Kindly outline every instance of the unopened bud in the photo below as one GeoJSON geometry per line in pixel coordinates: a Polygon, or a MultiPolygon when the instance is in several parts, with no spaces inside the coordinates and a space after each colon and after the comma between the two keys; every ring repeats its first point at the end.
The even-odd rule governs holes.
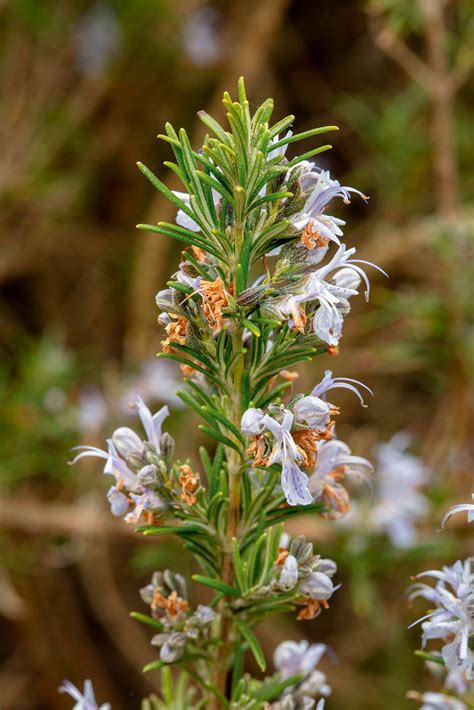
{"type": "Polygon", "coordinates": [[[164,432],[160,438],[160,450],[163,457],[167,464],[172,459],[175,446],[174,438],[168,433],[164,432]]]}
{"type": "Polygon", "coordinates": [[[127,427],[120,427],[113,432],[112,439],[113,443],[119,453],[127,460],[131,454],[136,454],[140,455],[143,449],[143,442],[133,430],[127,427]]]}

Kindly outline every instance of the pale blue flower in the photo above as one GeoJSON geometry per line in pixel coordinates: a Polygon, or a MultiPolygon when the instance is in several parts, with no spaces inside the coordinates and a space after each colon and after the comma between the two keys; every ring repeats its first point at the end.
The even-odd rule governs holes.
{"type": "Polygon", "coordinates": [[[441,570],[430,570],[417,576],[417,578],[428,576],[437,579],[435,588],[423,583],[414,584],[409,590],[409,598],[424,597],[435,609],[411,625],[422,622],[422,643],[424,647],[429,639],[441,639],[445,642],[441,650],[441,655],[448,670],[454,672],[460,671],[465,672],[467,678],[472,679],[472,660],[469,645],[469,640],[474,637],[474,575],[471,568],[471,558],[463,562],[459,561],[451,567],[445,567],[441,570]]]}
{"type": "Polygon", "coordinates": [[[248,436],[256,436],[262,433],[265,428],[264,420],[265,416],[262,409],[250,408],[244,412],[241,421],[241,429],[244,434],[248,436]]]}
{"type": "Polygon", "coordinates": [[[153,415],[141,398],[142,397],[136,396],[136,401],[134,405],[138,413],[147,436],[148,441],[152,444],[158,453],[160,453],[160,444],[161,430],[163,422],[169,415],[169,409],[166,405],[153,415]]]}
{"type": "Polygon", "coordinates": [[[72,710],[111,710],[111,706],[109,703],[105,703],[99,706],[96,700],[91,680],[85,680],[83,693],[68,680],[64,680],[58,690],[58,692],[67,694],[73,698],[76,701],[72,710]]]}
{"type": "Polygon", "coordinates": [[[313,319],[313,330],[318,337],[329,345],[337,345],[342,334],[343,317],[350,309],[348,298],[358,294],[360,279],[364,281],[366,288],[365,294],[367,301],[370,293],[370,281],[360,264],[372,266],[387,275],[381,268],[370,262],[351,258],[355,252],[355,248],[347,249],[344,244],[340,244],[339,248],[331,260],[326,265],[321,266],[299,281],[292,292],[276,300],[274,306],[281,317],[290,317],[289,325],[301,330],[300,306],[304,303],[317,301],[320,305],[313,319]],[[348,277],[352,272],[352,278],[348,277]]]}
{"type": "Polygon", "coordinates": [[[341,197],[346,203],[350,202],[350,193],[359,194],[365,201],[367,197],[354,188],[339,185],[339,181],[332,179],[328,171],[315,172],[314,165],[305,161],[297,167],[304,167],[304,172],[300,178],[300,186],[306,192],[310,191],[302,210],[291,219],[296,230],[301,230],[309,226],[314,234],[322,235],[323,239],[334,241],[340,245],[339,237],[343,235],[342,227],[346,225],[345,221],[326,214],[324,209],[333,197],[341,197]]]}
{"type": "Polygon", "coordinates": [[[290,590],[294,588],[298,581],[299,572],[297,559],[292,555],[288,555],[284,561],[277,584],[284,590],[290,590]]]}
{"type": "Polygon", "coordinates": [[[456,697],[442,693],[430,692],[426,692],[422,694],[412,691],[406,694],[408,698],[416,700],[422,703],[419,707],[419,710],[468,710],[468,706],[456,697]]]}
{"type": "Polygon", "coordinates": [[[273,448],[268,461],[268,465],[275,463],[281,463],[282,467],[281,484],[289,505],[307,505],[312,503],[312,496],[307,487],[308,477],[299,467],[297,463],[302,457],[291,434],[294,416],[289,410],[284,410],[283,421],[279,423],[269,415],[265,415],[263,421],[265,428],[273,434],[274,439],[273,448]]]}
{"type": "Polygon", "coordinates": [[[291,641],[284,641],[275,649],[274,656],[274,666],[277,669],[283,680],[292,676],[300,674],[305,675],[309,675],[316,667],[327,649],[325,644],[310,644],[305,639],[299,642],[291,641]]]}

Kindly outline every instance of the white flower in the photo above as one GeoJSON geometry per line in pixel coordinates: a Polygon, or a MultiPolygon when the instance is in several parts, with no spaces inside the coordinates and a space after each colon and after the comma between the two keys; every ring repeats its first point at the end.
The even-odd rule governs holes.
{"type": "Polygon", "coordinates": [[[289,641],[282,642],[275,650],[274,655],[274,665],[283,680],[297,674],[308,675],[314,670],[327,649],[326,644],[314,644],[310,645],[305,639],[299,642],[289,641]]]}
{"type": "Polygon", "coordinates": [[[313,330],[318,337],[329,345],[337,345],[342,334],[343,317],[350,309],[348,298],[358,294],[359,281],[363,279],[366,286],[365,296],[367,301],[370,293],[370,283],[365,272],[359,264],[366,264],[374,267],[386,275],[384,271],[375,265],[367,261],[349,258],[355,253],[355,248],[347,249],[342,243],[329,263],[317,269],[301,280],[296,286],[293,293],[276,300],[274,306],[281,317],[288,317],[290,326],[304,332],[304,325],[301,316],[301,307],[303,303],[318,301],[319,305],[313,319],[313,330]],[[353,278],[348,278],[351,273],[353,278]]]}
{"type": "Polygon", "coordinates": [[[419,710],[469,710],[466,704],[460,700],[452,696],[441,693],[431,692],[426,692],[422,694],[412,691],[407,694],[409,698],[420,701],[423,704],[419,706],[419,710]]]}
{"type": "Polygon", "coordinates": [[[413,599],[420,596],[426,599],[436,609],[420,619],[416,623],[422,622],[422,643],[424,648],[427,641],[433,639],[443,639],[445,642],[441,651],[442,658],[448,670],[452,672],[464,671],[467,678],[472,679],[472,659],[468,640],[474,636],[474,575],[471,570],[471,558],[462,563],[458,561],[451,567],[445,567],[441,570],[431,570],[416,576],[418,578],[427,576],[437,579],[435,588],[423,583],[413,584],[409,591],[409,598],[413,599]]]}
{"type": "Polygon", "coordinates": [[[286,558],[282,567],[278,581],[279,586],[285,590],[290,590],[294,588],[298,580],[298,563],[296,558],[292,555],[288,555],[286,558]]]}
{"type": "Polygon", "coordinates": [[[273,448],[268,461],[268,465],[275,463],[281,463],[282,467],[281,484],[289,505],[307,505],[312,503],[312,497],[307,487],[308,477],[299,467],[297,463],[302,457],[293,439],[291,432],[294,416],[289,410],[284,410],[284,415],[281,424],[268,415],[264,416],[263,423],[266,429],[272,433],[274,438],[273,448]]]}
{"type": "Polygon", "coordinates": [[[329,599],[337,589],[328,575],[319,571],[314,571],[302,580],[299,586],[299,590],[303,595],[311,598],[317,601],[325,601],[329,599]]]}
{"type": "Polygon", "coordinates": [[[312,390],[311,394],[298,400],[294,407],[295,418],[297,423],[305,425],[309,428],[324,429],[328,426],[331,414],[334,410],[334,406],[322,398],[330,390],[339,388],[348,389],[356,394],[363,407],[366,406],[362,396],[360,392],[355,385],[363,388],[373,396],[373,392],[367,386],[360,382],[351,378],[336,377],[332,377],[332,371],[327,370],[321,382],[312,390]]]}
{"type": "Polygon", "coordinates": [[[313,233],[319,235],[324,239],[334,241],[340,245],[339,237],[343,234],[341,227],[345,225],[344,221],[324,213],[324,209],[333,197],[342,197],[346,203],[350,202],[350,192],[359,194],[364,200],[368,200],[361,192],[353,188],[340,186],[339,181],[331,179],[328,171],[317,172],[312,170],[312,163],[304,164],[305,171],[300,178],[300,186],[306,192],[312,189],[300,213],[294,216],[292,221],[296,229],[300,230],[309,226],[313,233]]]}
{"type": "Polygon", "coordinates": [[[76,701],[73,707],[73,710],[111,710],[111,706],[109,703],[105,703],[99,706],[96,701],[92,683],[89,679],[84,682],[84,691],[82,694],[77,687],[73,685],[70,681],[64,680],[62,684],[58,689],[58,692],[68,694],[76,701]]]}
{"type": "Polygon", "coordinates": [[[322,430],[326,429],[329,423],[332,409],[331,405],[318,397],[309,395],[302,398],[295,403],[294,412],[296,421],[307,426],[312,429],[318,429],[322,430]]]}
{"type": "Polygon", "coordinates": [[[163,422],[169,415],[169,410],[166,405],[153,415],[143,401],[138,395],[136,398],[135,406],[147,436],[148,441],[152,444],[158,453],[160,453],[160,445],[161,429],[163,422]]]}
{"type": "Polygon", "coordinates": [[[323,499],[331,511],[336,511],[341,514],[347,512],[349,502],[347,492],[340,482],[344,477],[352,475],[368,480],[370,475],[374,472],[374,467],[367,459],[352,455],[349,446],[336,438],[331,440],[318,442],[316,462],[312,473],[309,478],[309,488],[314,497],[314,500],[323,499]]]}
{"type": "MultiPolygon", "coordinates": [[[[468,523],[469,523],[474,521],[474,501],[473,503],[459,504],[452,507],[446,512],[442,519],[441,524],[441,528],[444,528],[449,518],[456,514],[461,513],[467,512],[467,519],[468,523]]],[[[474,492],[472,495],[473,502],[474,500],[474,492]]]]}
{"type": "Polygon", "coordinates": [[[314,387],[310,395],[318,398],[324,395],[329,391],[333,389],[347,389],[353,392],[358,398],[362,406],[366,406],[362,395],[356,385],[363,388],[373,396],[373,392],[369,387],[357,380],[345,377],[332,377],[332,371],[326,370],[323,378],[320,383],[314,387]]]}
{"type": "Polygon", "coordinates": [[[420,459],[406,451],[411,439],[406,433],[398,433],[388,442],[379,446],[376,450],[377,458],[376,463],[377,475],[375,481],[375,502],[369,514],[369,525],[373,530],[386,533],[394,546],[401,548],[408,548],[414,545],[417,538],[416,523],[427,514],[429,506],[428,500],[418,489],[429,480],[431,472],[420,459]]]}
{"type": "Polygon", "coordinates": [[[112,440],[119,454],[125,458],[134,453],[140,454],[143,449],[143,442],[133,430],[128,427],[120,427],[113,432],[112,440]]]}
{"type": "MultiPolygon", "coordinates": [[[[155,468],[153,464],[144,465],[137,474],[130,467],[130,457],[134,456],[138,458],[142,455],[145,447],[143,442],[134,431],[127,427],[120,427],[113,433],[112,438],[107,440],[107,451],[91,446],[79,446],[72,449],[79,452],[69,464],[73,465],[86,456],[105,459],[104,474],[115,476],[116,484],[108,491],[107,496],[114,516],[123,516],[129,509],[129,499],[135,503],[135,507],[125,518],[127,522],[137,522],[143,511],[160,507],[161,501],[157,494],[148,487],[148,483],[154,479],[155,468]],[[123,493],[122,488],[128,492],[129,498],[123,493]]],[[[166,405],[153,415],[140,397],[136,396],[134,407],[138,413],[147,436],[148,443],[152,445],[157,454],[161,453],[160,446],[161,430],[163,421],[169,414],[169,410],[166,405]]]]}
{"type": "Polygon", "coordinates": [[[241,429],[244,434],[248,436],[256,436],[260,434],[264,431],[265,426],[263,422],[265,415],[261,409],[249,408],[243,415],[241,421],[241,429]]]}

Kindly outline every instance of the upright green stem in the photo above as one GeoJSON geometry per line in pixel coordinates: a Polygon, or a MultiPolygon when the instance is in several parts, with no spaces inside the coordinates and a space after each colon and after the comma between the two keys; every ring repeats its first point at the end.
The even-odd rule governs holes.
{"type": "MultiPolygon", "coordinates": [[[[229,511],[227,533],[224,542],[224,554],[221,579],[224,583],[232,585],[234,576],[232,560],[232,539],[237,537],[240,518],[240,507],[242,463],[239,453],[229,448],[227,453],[229,499],[229,511]]],[[[221,615],[220,638],[221,643],[217,655],[214,682],[218,689],[225,695],[226,691],[228,671],[227,664],[231,652],[233,624],[232,616],[228,608],[229,598],[224,598],[221,602],[219,611],[221,615]]],[[[243,329],[240,323],[234,321],[232,325],[232,340],[234,351],[242,353],[235,366],[234,370],[231,397],[231,408],[230,417],[233,423],[239,428],[242,414],[241,382],[244,369],[243,338],[243,329]]],[[[237,274],[235,269],[234,274],[234,294],[237,286],[237,274]]],[[[240,253],[239,240],[236,237],[236,254],[240,253]]],[[[214,708],[219,709],[218,701],[213,699],[214,708]]]]}

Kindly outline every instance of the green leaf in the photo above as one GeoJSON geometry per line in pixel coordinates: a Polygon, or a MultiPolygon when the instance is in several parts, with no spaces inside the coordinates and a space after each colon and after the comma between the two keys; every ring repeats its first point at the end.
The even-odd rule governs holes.
{"type": "Polygon", "coordinates": [[[243,622],[239,619],[235,617],[235,622],[241,634],[248,644],[261,671],[265,671],[266,667],[266,660],[262,649],[256,637],[251,629],[243,622]]]}
{"type": "Polygon", "coordinates": [[[132,611],[129,615],[132,618],[159,631],[163,631],[163,627],[162,623],[150,616],[139,612],[132,611]]]}
{"type": "Polygon", "coordinates": [[[200,110],[197,114],[199,118],[219,139],[225,143],[229,143],[229,136],[218,122],[204,110],[200,110]]]}
{"type": "Polygon", "coordinates": [[[217,579],[212,578],[197,574],[192,575],[193,580],[199,583],[209,587],[217,591],[222,592],[226,596],[241,597],[240,590],[225,583],[217,579]]]}
{"type": "Polygon", "coordinates": [[[256,324],[251,321],[247,319],[243,319],[243,325],[247,327],[248,329],[255,337],[260,338],[261,334],[260,330],[256,324]]]}
{"type": "Polygon", "coordinates": [[[163,666],[168,665],[163,661],[158,659],[146,665],[143,669],[143,673],[147,673],[152,671],[161,669],[163,666]]]}
{"type": "Polygon", "coordinates": [[[240,645],[236,645],[232,665],[232,675],[231,696],[235,701],[235,694],[236,688],[243,674],[244,668],[244,651],[240,645]]]}
{"type": "Polygon", "coordinates": [[[290,168],[305,160],[309,160],[312,157],[328,150],[332,149],[332,145],[327,144],[320,147],[307,152],[301,155],[296,157],[288,163],[288,167],[290,168]]]}
{"type": "Polygon", "coordinates": [[[188,206],[188,205],[175,195],[154,173],[141,162],[137,162],[137,165],[140,170],[147,178],[153,186],[178,207],[194,220],[196,220],[196,216],[188,206]]]}
{"type": "Polygon", "coordinates": [[[330,131],[337,131],[340,129],[336,126],[325,126],[316,128],[288,137],[283,138],[276,143],[271,146],[272,150],[288,144],[330,131]]]}
{"type": "Polygon", "coordinates": [[[211,429],[203,425],[199,425],[199,429],[210,436],[226,446],[234,449],[237,453],[241,454],[242,452],[238,445],[225,436],[219,431],[215,429],[211,429]]]}
{"type": "Polygon", "coordinates": [[[304,679],[304,675],[298,674],[290,677],[284,680],[279,680],[279,678],[274,678],[266,679],[261,687],[257,689],[253,692],[253,698],[261,702],[271,701],[279,697],[283,693],[285,689],[293,685],[297,685],[304,679]]]}
{"type": "Polygon", "coordinates": [[[147,535],[157,536],[173,534],[180,535],[192,535],[198,533],[202,533],[202,528],[197,525],[192,525],[190,524],[181,526],[175,525],[168,526],[162,525],[145,525],[137,527],[134,531],[147,535]]]}
{"type": "Polygon", "coordinates": [[[232,554],[234,569],[239,587],[242,593],[245,594],[247,590],[247,585],[246,574],[244,568],[244,564],[240,555],[239,547],[237,539],[234,537],[232,540],[232,554]]]}

